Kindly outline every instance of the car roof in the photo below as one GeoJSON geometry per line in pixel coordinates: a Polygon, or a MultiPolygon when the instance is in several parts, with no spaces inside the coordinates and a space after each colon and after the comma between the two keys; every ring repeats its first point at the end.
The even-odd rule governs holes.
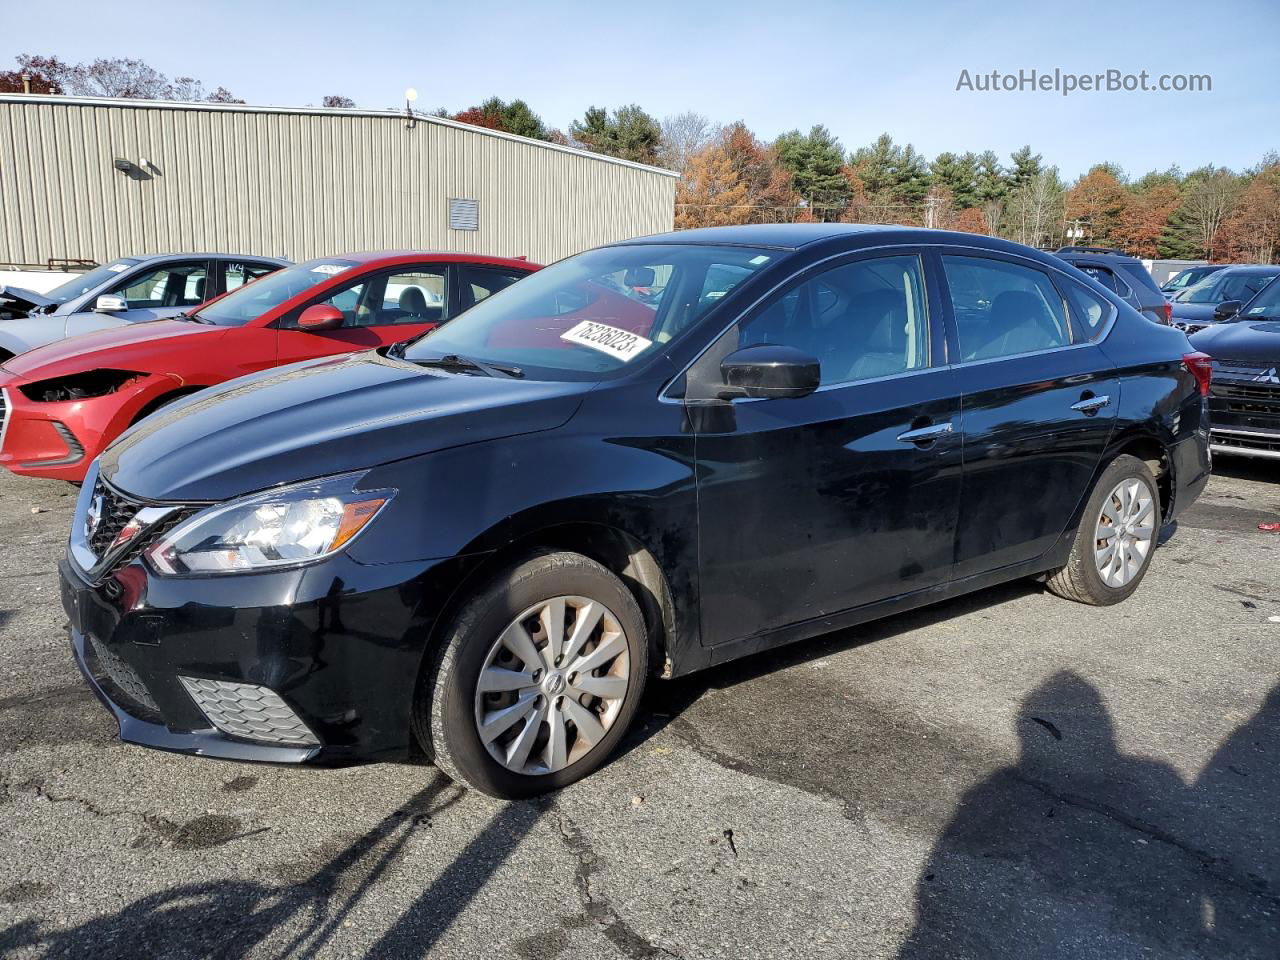
{"type": "Polygon", "coordinates": [[[282,257],[254,254],[196,251],[183,251],[181,252],[155,253],[132,255],[127,255],[115,258],[115,260],[134,260],[140,263],[163,259],[188,258],[249,259],[266,261],[284,265],[292,262],[282,257]]]}
{"type": "Polygon", "coordinates": [[[1275,273],[1280,270],[1280,266],[1273,265],[1248,264],[1250,265],[1227,265],[1222,268],[1224,272],[1244,274],[1261,273],[1275,273]]]}
{"type": "Polygon", "coordinates": [[[1053,255],[1072,263],[1077,260],[1095,260],[1120,264],[1142,266],[1141,262],[1136,258],[1124,253],[1076,249],[1065,249],[1053,255]]]}
{"type": "MultiPolygon", "coordinates": [[[[890,225],[827,223],[799,223],[795,224],[765,224],[699,228],[633,238],[614,245],[649,244],[653,243],[672,244],[738,245],[781,249],[794,251],[819,243],[841,239],[854,239],[862,242],[848,245],[850,249],[885,244],[934,244],[945,243],[984,248],[1026,256],[1031,248],[998,238],[972,233],[890,225]]],[[[1031,251],[1040,257],[1048,257],[1043,251],[1031,251]]]]}
{"type": "Polygon", "coordinates": [[[313,258],[315,260],[346,260],[365,265],[396,264],[407,261],[436,260],[444,262],[474,263],[523,267],[533,269],[540,265],[521,257],[505,257],[481,254],[463,253],[454,251],[408,250],[394,250],[392,251],[367,251],[338,254],[313,258]]]}

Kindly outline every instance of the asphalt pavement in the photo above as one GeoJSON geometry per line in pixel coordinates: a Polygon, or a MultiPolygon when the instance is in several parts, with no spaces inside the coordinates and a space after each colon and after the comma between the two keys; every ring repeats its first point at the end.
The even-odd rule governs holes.
{"type": "Polygon", "coordinates": [[[1280,956],[1280,535],[1257,532],[1258,522],[1280,518],[1280,465],[1218,460],[1219,474],[1158,553],[1143,586],[1126,604],[1098,610],[1057,599],[1032,582],[1013,584],[654,687],[621,754],[595,776],[550,798],[507,805],[457,788],[426,764],[380,764],[330,770],[236,764],[157,753],[117,742],[113,722],[83,684],[69,654],[55,576],[76,492],[64,483],[0,477],[0,955],[29,957],[151,957],[732,958],[1208,958],[1280,956]]]}

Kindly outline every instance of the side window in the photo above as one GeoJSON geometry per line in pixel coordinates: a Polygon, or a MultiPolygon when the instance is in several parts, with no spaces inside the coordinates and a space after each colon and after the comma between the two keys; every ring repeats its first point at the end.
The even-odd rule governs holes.
{"type": "Polygon", "coordinates": [[[1082,285],[1073,281],[1062,278],[1061,283],[1068,301],[1072,320],[1072,324],[1077,340],[1094,339],[1102,332],[1114,308],[1111,304],[1082,285]]]}
{"type": "Polygon", "coordinates": [[[825,385],[887,376],[929,366],[929,329],[922,266],[917,256],[895,256],[855,261],[824,271],[786,292],[742,323],[739,329],[739,347],[772,344],[791,346],[817,357],[821,366],[821,382],[825,385]]]}
{"type": "Polygon", "coordinates": [[[370,301],[371,325],[438,323],[444,318],[446,299],[445,268],[414,268],[375,278],[371,281],[370,301]]]}
{"type": "Polygon", "coordinates": [[[988,359],[1025,353],[1069,345],[1070,337],[1063,302],[1048,276],[1040,270],[999,260],[947,255],[942,258],[956,321],[961,358],[965,361],[988,359]]]}
{"type": "Polygon", "coordinates": [[[236,289],[245,284],[275,271],[280,268],[273,264],[248,261],[222,261],[223,275],[223,289],[225,293],[236,289]]]}
{"type": "Polygon", "coordinates": [[[125,300],[129,309],[149,309],[200,305],[206,300],[207,264],[203,261],[172,263],[141,273],[129,278],[115,288],[112,292],[125,300]]]}
{"type": "Polygon", "coordinates": [[[362,304],[368,284],[364,278],[340,289],[326,298],[315,302],[319,304],[326,304],[336,307],[344,316],[343,328],[367,326],[368,310],[362,308],[362,304]]]}
{"type": "Polygon", "coordinates": [[[463,265],[458,268],[459,279],[461,286],[461,296],[460,309],[465,310],[494,294],[502,290],[528,275],[524,272],[515,272],[492,268],[485,268],[463,265]]]}

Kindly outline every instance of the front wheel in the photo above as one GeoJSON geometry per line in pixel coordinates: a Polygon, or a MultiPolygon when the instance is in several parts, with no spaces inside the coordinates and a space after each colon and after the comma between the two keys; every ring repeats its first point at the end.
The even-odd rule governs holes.
{"type": "Polygon", "coordinates": [[[1091,605],[1110,605],[1124,600],[1136,590],[1150,564],[1161,522],[1161,507],[1157,483],[1145,462],[1128,455],[1121,455],[1114,460],[1102,474],[1083,513],[1067,564],[1049,577],[1047,587],[1057,595],[1091,605]]]}
{"type": "Polygon", "coordinates": [[[442,771],[457,781],[501,799],[525,797],[566,786],[600,767],[624,734],[638,707],[648,673],[648,643],[643,617],[634,598],[617,576],[586,556],[567,552],[537,554],[496,577],[467,602],[449,626],[423,674],[415,701],[413,726],[420,743],[442,771]]]}

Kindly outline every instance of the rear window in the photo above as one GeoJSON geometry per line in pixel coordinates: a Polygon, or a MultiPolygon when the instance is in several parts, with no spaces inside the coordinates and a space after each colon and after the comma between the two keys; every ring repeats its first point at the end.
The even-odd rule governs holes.
{"type": "Polygon", "coordinates": [[[1119,263],[1119,268],[1134,282],[1155,294],[1163,296],[1153,277],[1141,264],[1119,263]]]}

